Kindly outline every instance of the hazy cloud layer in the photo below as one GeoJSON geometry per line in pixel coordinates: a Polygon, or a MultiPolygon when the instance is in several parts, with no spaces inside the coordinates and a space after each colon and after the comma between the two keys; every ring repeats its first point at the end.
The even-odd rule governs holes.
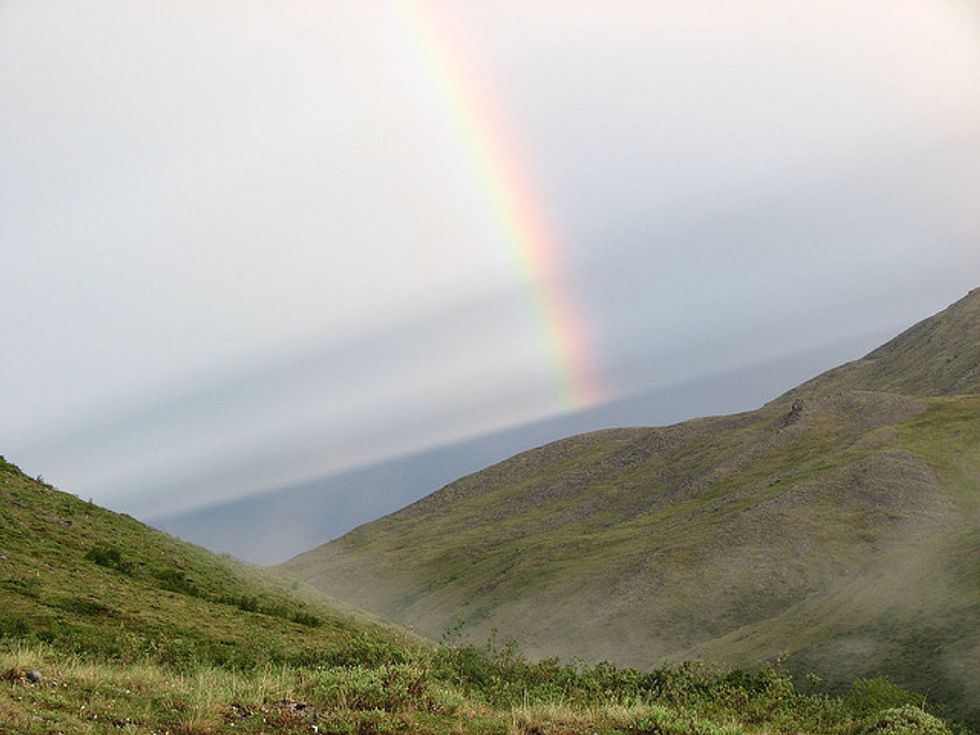
{"type": "Polygon", "coordinates": [[[529,448],[600,427],[668,424],[700,416],[753,409],[817,373],[868,351],[891,335],[867,335],[828,346],[675,384],[591,408],[536,421],[396,457],[241,498],[148,518],[153,525],[182,538],[257,564],[276,564],[339,536],[363,523],[400,509],[464,475],[503,460],[529,448]]]}
{"type": "MultiPolygon", "coordinates": [[[[526,291],[509,261],[459,128],[400,5],[387,3],[7,3],[0,7],[0,305],[4,323],[0,378],[0,451],[29,470],[88,497],[142,515],[171,512],[378,461],[553,415],[560,405],[526,291]]],[[[969,2],[725,2],[711,3],[445,2],[469,55],[527,155],[530,171],[563,248],[569,279],[595,333],[599,371],[612,399],[904,326],[937,310],[980,283],[980,12],[969,2]]]]}

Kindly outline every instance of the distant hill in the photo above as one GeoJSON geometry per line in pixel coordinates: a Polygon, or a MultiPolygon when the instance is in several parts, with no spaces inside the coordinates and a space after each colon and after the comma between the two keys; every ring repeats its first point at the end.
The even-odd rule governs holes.
{"type": "Polygon", "coordinates": [[[359,525],[396,510],[429,494],[434,489],[463,475],[502,460],[522,450],[585,431],[641,423],[671,423],[711,412],[734,412],[751,408],[813,374],[813,365],[831,366],[876,344],[881,340],[866,335],[732,370],[712,374],[596,406],[524,424],[242,498],[166,516],[145,518],[150,525],[192,542],[256,564],[278,564],[329,539],[338,537],[359,525]]]}
{"type": "Polygon", "coordinates": [[[980,718],[980,469],[980,289],[974,292],[860,359],[831,370],[752,412],[694,420],[663,428],[626,428],[579,435],[529,451],[452,483],[404,509],[293,559],[281,569],[337,598],[435,636],[461,618],[478,637],[493,629],[539,653],[553,652],[643,666],[696,656],[741,665],[781,656],[794,672],[816,672],[833,685],[859,675],[885,673],[944,702],[955,716],[980,718]]]}

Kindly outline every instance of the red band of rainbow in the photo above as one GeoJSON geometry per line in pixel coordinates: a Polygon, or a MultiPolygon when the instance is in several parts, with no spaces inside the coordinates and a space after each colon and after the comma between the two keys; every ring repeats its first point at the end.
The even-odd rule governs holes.
{"type": "Polygon", "coordinates": [[[569,409],[583,408],[601,402],[603,395],[595,369],[591,330],[565,272],[558,243],[539,197],[532,184],[529,169],[514,137],[509,135],[490,92],[468,60],[458,29],[452,26],[438,3],[431,0],[403,0],[402,4],[417,36],[431,72],[436,79],[457,124],[461,141],[498,225],[502,244],[528,298],[562,405],[569,409]]]}

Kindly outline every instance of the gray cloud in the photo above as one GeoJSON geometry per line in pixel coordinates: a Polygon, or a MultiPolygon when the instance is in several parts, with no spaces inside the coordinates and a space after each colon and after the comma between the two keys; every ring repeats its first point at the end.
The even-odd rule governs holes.
{"type": "MultiPolygon", "coordinates": [[[[388,4],[93,2],[65,5],[5,4],[0,9],[0,237],[4,351],[0,361],[0,451],[24,466],[86,496],[142,515],[175,511],[384,460],[554,415],[562,409],[530,303],[472,162],[466,137],[402,12],[388,4]]],[[[747,1],[735,3],[456,2],[440,6],[454,16],[471,62],[526,159],[524,170],[560,242],[569,281],[594,331],[601,377],[611,400],[897,328],[933,312],[980,282],[980,214],[980,17],[972,4],[956,2],[808,3],[747,1]]]]}

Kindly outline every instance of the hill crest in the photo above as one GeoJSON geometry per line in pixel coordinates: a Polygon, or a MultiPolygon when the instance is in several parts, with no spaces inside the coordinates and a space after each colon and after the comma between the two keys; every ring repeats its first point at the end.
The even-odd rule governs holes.
{"type": "Polygon", "coordinates": [[[478,636],[494,628],[537,651],[615,660],[644,667],[709,651],[713,659],[740,665],[786,653],[797,670],[841,677],[887,673],[962,708],[980,700],[980,690],[956,673],[980,647],[980,573],[968,560],[980,547],[980,399],[976,376],[980,353],[980,291],[976,291],[856,361],[825,373],[752,412],[699,419],[661,428],[614,429],[576,436],[534,449],[452,483],[416,503],[291,560],[282,569],[340,598],[435,636],[461,617],[478,636]],[[840,626],[807,623],[849,589],[880,589],[892,612],[882,624],[879,601],[869,599],[840,626]],[[865,650],[832,673],[828,662],[849,646],[865,650]],[[910,599],[905,590],[914,582],[924,599],[910,599]]]}

